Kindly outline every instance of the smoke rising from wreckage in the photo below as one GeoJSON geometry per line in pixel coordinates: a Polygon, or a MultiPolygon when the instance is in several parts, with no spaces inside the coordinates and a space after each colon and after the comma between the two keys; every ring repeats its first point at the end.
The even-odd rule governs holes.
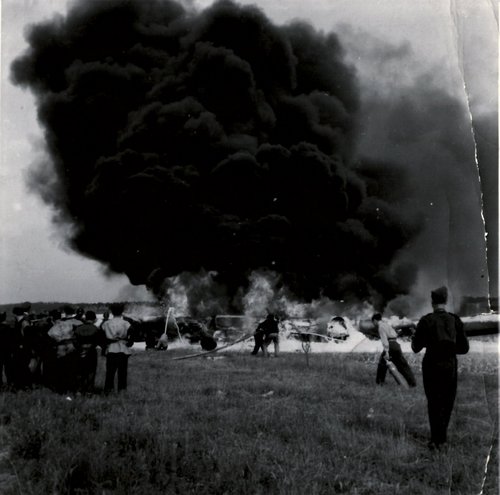
{"type": "Polygon", "coordinates": [[[362,115],[359,83],[336,35],[319,32],[302,22],[276,27],[259,9],[222,1],[198,13],[171,1],[90,1],[76,3],[65,16],[32,26],[26,35],[30,46],[12,65],[13,81],[34,91],[51,164],[31,170],[30,184],[55,211],[55,221],[70,228],[69,243],[79,253],[103,262],[110,270],[126,274],[134,284],[146,284],[162,297],[181,284],[190,287],[188,315],[231,309],[241,310],[252,272],[279,277],[276,288],[304,300],[319,298],[368,300],[379,306],[410,289],[418,276],[414,265],[397,257],[416,238],[423,221],[417,208],[401,208],[400,198],[392,193],[395,179],[401,191],[409,190],[415,171],[376,160],[359,159],[358,148],[362,115]],[[208,301],[225,301],[222,308],[206,308],[208,301]]]}
{"type": "MultiPolygon", "coordinates": [[[[137,317],[129,313],[126,319],[132,323],[134,339],[137,342],[145,342],[145,348],[165,350],[168,345],[162,349],[158,346],[159,340],[165,331],[169,343],[200,345],[203,351],[214,351],[240,342],[244,339],[251,340],[258,323],[265,317],[253,317],[246,315],[215,315],[211,317],[199,317],[171,316],[166,324],[166,316],[137,317]]],[[[379,340],[379,334],[370,317],[358,313],[357,317],[328,316],[292,317],[283,315],[278,324],[281,343],[288,343],[284,350],[291,351],[294,342],[336,343],[336,347],[323,348],[324,353],[337,349],[345,352],[357,347],[363,340],[379,340]]],[[[463,318],[464,330],[469,337],[488,336],[498,335],[499,329],[498,314],[491,313],[463,318]]],[[[402,339],[409,342],[416,328],[418,320],[393,316],[388,321],[402,339]]],[[[365,344],[364,349],[368,349],[365,344]]]]}
{"type": "Polygon", "coordinates": [[[414,278],[410,267],[390,267],[395,253],[406,244],[416,230],[415,218],[402,218],[396,207],[368,193],[361,167],[353,162],[359,95],[354,69],[344,62],[343,50],[335,34],[326,35],[301,22],[277,28],[257,9],[222,1],[200,13],[188,12],[172,1],[94,1],[77,3],[66,16],[33,26],[28,33],[29,50],[12,64],[14,82],[31,88],[37,97],[39,121],[43,124],[52,167],[32,170],[31,185],[55,209],[58,222],[71,225],[71,246],[80,253],[104,262],[111,270],[127,274],[133,284],[147,284],[159,291],[166,278],[202,270],[215,271],[214,280],[233,294],[246,283],[252,270],[267,269],[279,273],[282,281],[295,295],[309,299],[323,295],[334,298],[347,294],[361,298],[380,293],[384,299],[407,291],[414,278]]]}

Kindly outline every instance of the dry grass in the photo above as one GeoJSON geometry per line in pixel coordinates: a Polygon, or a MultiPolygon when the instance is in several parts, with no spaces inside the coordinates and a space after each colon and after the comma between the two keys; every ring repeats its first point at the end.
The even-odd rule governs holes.
{"type": "MultiPolygon", "coordinates": [[[[445,452],[431,453],[426,448],[428,429],[425,400],[419,370],[421,356],[411,356],[420,383],[416,390],[404,390],[389,381],[383,388],[374,386],[376,355],[311,355],[308,367],[304,355],[292,354],[275,359],[254,358],[248,355],[232,354],[219,359],[170,360],[174,353],[136,353],[129,362],[130,386],[125,395],[78,397],[71,401],[44,390],[0,396],[1,415],[7,419],[10,460],[18,478],[5,493],[154,494],[174,493],[221,494],[398,494],[479,494],[483,482],[486,457],[493,442],[492,455],[484,493],[498,493],[496,430],[498,405],[498,363],[496,355],[461,357],[459,392],[450,430],[450,446],[445,452]]],[[[99,380],[103,379],[101,362],[99,380]]]]}

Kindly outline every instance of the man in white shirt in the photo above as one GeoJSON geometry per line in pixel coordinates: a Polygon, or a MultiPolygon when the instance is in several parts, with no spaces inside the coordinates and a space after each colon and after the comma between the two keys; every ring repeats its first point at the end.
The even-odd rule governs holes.
{"type": "Polygon", "coordinates": [[[106,371],[104,392],[109,393],[114,390],[114,380],[116,373],[118,376],[118,382],[117,387],[119,391],[125,390],[127,386],[128,358],[132,352],[128,344],[129,335],[129,331],[131,327],[130,323],[124,320],[122,316],[124,305],[120,303],[110,305],[110,307],[113,318],[106,321],[102,324],[102,330],[104,331],[108,345],[106,353],[106,371]]]}
{"type": "Polygon", "coordinates": [[[383,351],[380,357],[377,369],[376,383],[382,385],[385,381],[387,370],[387,365],[386,360],[392,361],[396,368],[403,376],[410,387],[416,387],[416,381],[413,373],[403,354],[400,346],[397,340],[398,335],[394,328],[386,322],[382,321],[382,315],[378,313],[372,316],[372,321],[379,334],[383,347],[383,351]]]}

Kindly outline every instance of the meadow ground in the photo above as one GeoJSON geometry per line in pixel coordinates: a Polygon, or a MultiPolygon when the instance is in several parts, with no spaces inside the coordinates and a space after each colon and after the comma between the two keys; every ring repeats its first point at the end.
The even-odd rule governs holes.
{"type": "MultiPolygon", "coordinates": [[[[187,351],[136,352],[129,362],[129,389],[120,395],[65,398],[43,389],[28,392],[0,394],[0,492],[10,494],[337,494],[389,495],[398,494],[498,494],[498,353],[460,355],[459,390],[449,432],[449,447],[443,451],[431,452],[427,449],[428,423],[420,369],[421,355],[407,355],[419,381],[416,389],[406,390],[396,385],[389,375],[384,387],[374,385],[377,354],[312,354],[307,357],[300,353],[284,353],[278,358],[265,358],[236,353],[179,361],[171,360],[187,351]]],[[[100,361],[97,385],[102,385],[104,361],[100,361]]]]}

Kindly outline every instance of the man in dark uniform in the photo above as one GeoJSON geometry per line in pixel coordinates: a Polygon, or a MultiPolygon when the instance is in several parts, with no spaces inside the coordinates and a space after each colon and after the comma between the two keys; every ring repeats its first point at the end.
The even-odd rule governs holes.
{"type": "Polygon", "coordinates": [[[77,366],[76,387],[79,392],[88,394],[94,392],[95,379],[97,368],[97,352],[96,347],[103,343],[103,332],[95,325],[97,317],[94,311],[87,311],[84,316],[84,321],[82,325],[76,327],[74,331],[75,341],[75,345],[77,356],[77,366]]]}
{"type": "Polygon", "coordinates": [[[419,322],[412,340],[412,350],[416,353],[425,347],[426,351],[422,364],[423,382],[428,404],[428,411],[431,434],[429,448],[437,449],[447,442],[447,430],[456,396],[457,384],[457,361],[456,354],[466,354],[469,349],[469,345],[462,322],[458,316],[445,310],[448,294],[447,287],[442,287],[431,292],[433,312],[422,317],[419,322]]]}

